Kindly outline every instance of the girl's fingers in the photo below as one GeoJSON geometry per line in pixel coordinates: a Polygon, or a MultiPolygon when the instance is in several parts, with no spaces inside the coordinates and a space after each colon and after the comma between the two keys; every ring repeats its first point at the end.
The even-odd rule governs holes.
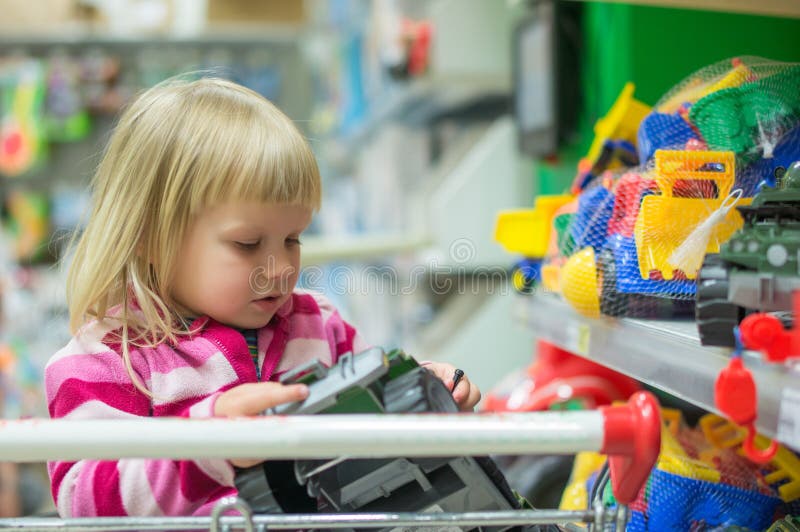
{"type": "Polygon", "coordinates": [[[215,404],[215,415],[233,417],[259,415],[265,410],[282,404],[304,400],[308,395],[308,387],[303,384],[284,385],[272,382],[264,382],[262,383],[251,383],[238,386],[227,391],[218,398],[215,404]]]}
{"type": "Polygon", "coordinates": [[[462,374],[455,387],[453,385],[456,372],[456,367],[448,363],[425,361],[419,364],[424,367],[436,375],[452,393],[454,400],[462,411],[470,411],[480,401],[481,393],[478,387],[470,381],[466,374],[462,374]]]}
{"type": "Polygon", "coordinates": [[[447,363],[425,361],[420,364],[426,369],[430,371],[447,385],[448,389],[452,389],[453,378],[454,378],[456,368],[452,365],[447,363]]]}
{"type": "Polygon", "coordinates": [[[469,394],[468,392],[467,398],[464,402],[460,404],[461,410],[469,411],[473,410],[481,398],[481,393],[479,389],[475,384],[471,384],[469,394]]]}
{"type": "MultiPolygon", "coordinates": [[[[272,382],[264,382],[262,383],[248,383],[233,388],[225,392],[217,398],[214,408],[214,415],[232,417],[260,415],[264,410],[281,404],[304,400],[308,395],[308,387],[303,384],[284,385],[272,382]]],[[[260,458],[252,459],[233,459],[229,461],[233,466],[243,468],[251,467],[262,462],[260,458]]]]}
{"type": "MultiPolygon", "coordinates": [[[[282,404],[305,400],[308,395],[308,386],[301,384],[283,385],[279,383],[269,382],[243,384],[231,389],[222,394],[216,401],[214,411],[215,415],[231,417],[259,415],[265,410],[282,404]]],[[[456,369],[452,364],[433,362],[424,363],[425,368],[433,372],[445,385],[452,393],[454,400],[462,411],[469,411],[477,404],[481,397],[480,389],[470,381],[467,375],[462,375],[453,388],[456,369]]]]}
{"type": "Polygon", "coordinates": [[[481,397],[481,393],[478,387],[469,381],[469,380],[466,376],[461,378],[461,379],[453,391],[453,398],[458,405],[460,410],[465,411],[470,411],[479,401],[481,397]]]}

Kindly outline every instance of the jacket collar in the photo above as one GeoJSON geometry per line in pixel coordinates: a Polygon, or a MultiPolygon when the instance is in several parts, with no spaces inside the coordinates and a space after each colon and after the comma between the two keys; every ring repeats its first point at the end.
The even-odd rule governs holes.
{"type": "MultiPolygon", "coordinates": [[[[282,306],[278,308],[270,323],[280,322],[284,322],[292,312],[294,307],[294,300],[295,294],[293,293],[282,306]]],[[[208,316],[202,316],[192,320],[189,330],[196,331],[199,333],[206,329],[209,323],[213,320],[208,316]]]]}

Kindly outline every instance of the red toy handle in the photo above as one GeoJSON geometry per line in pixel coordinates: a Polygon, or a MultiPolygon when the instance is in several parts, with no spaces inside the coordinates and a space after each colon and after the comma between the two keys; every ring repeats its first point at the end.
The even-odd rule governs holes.
{"type": "Polygon", "coordinates": [[[755,422],[757,411],[757,402],[756,385],[751,373],[744,365],[740,356],[733,356],[726,367],[721,371],[715,383],[715,403],[720,412],[737,424],[744,426],[751,425],[755,422]]]}
{"type": "Polygon", "coordinates": [[[637,392],[631,397],[626,405],[599,408],[604,418],[604,439],[601,453],[608,455],[609,467],[613,494],[619,503],[627,505],[635,500],[640,490],[645,483],[659,455],[661,443],[661,421],[660,408],[657,400],[650,392],[637,392]]]}
{"type": "Polygon", "coordinates": [[[766,464],[773,459],[778,449],[777,443],[773,441],[767,449],[761,450],[757,448],[754,443],[756,435],[755,422],[757,414],[757,402],[756,385],[751,373],[743,364],[741,356],[735,355],[731,359],[727,367],[722,370],[715,383],[715,404],[723,414],[734,422],[746,428],[747,434],[743,444],[743,449],[748,459],[759,464],[766,464]]]}
{"type": "Polygon", "coordinates": [[[746,426],[747,434],[743,443],[743,449],[747,457],[752,461],[761,465],[767,464],[773,460],[778,450],[778,443],[774,439],[766,449],[758,449],[755,445],[756,430],[753,425],[746,426]]]}

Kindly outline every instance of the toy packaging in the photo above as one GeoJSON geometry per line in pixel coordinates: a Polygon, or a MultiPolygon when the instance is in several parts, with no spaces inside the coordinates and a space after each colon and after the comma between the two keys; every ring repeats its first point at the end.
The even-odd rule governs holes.
{"type": "MultiPolygon", "coordinates": [[[[691,530],[695,531],[718,530],[764,530],[776,520],[795,511],[796,501],[800,495],[800,462],[794,452],[782,447],[770,463],[762,466],[756,465],[740,454],[744,431],[713,413],[701,418],[697,428],[690,428],[683,421],[679,411],[663,409],[662,447],[657,465],[631,508],[632,515],[627,531],[691,530]]],[[[585,508],[595,500],[607,505],[615,504],[611,495],[597,484],[603,477],[603,457],[592,453],[581,453],[577,456],[570,483],[562,496],[561,509],[585,508]]]]}
{"type": "MultiPolygon", "coordinates": [[[[713,285],[723,273],[708,255],[730,256],[732,248],[723,247],[735,234],[744,236],[732,242],[740,254],[757,245],[760,256],[774,242],[756,238],[754,227],[778,219],[792,227],[790,176],[783,179],[792,163],[800,159],[800,65],[744,56],[713,64],[687,76],[650,108],[634,98],[634,85],[628,83],[606,117],[597,122],[595,142],[581,163],[568,197],[538,198],[535,209],[528,214],[530,227],[549,217],[550,232],[532,232],[527,246],[519,234],[510,236],[511,215],[520,220],[522,213],[500,213],[495,237],[509,250],[539,262],[537,271],[522,261],[514,285],[530,290],[535,274],[545,289],[557,292],[580,313],[594,317],[599,315],[660,318],[694,316],[696,298],[701,297],[697,312],[703,322],[724,306],[719,287],[702,288],[709,279],[713,285]],[[765,209],[766,202],[787,207],[765,209]],[[547,246],[539,241],[547,234],[547,246]],[[712,261],[706,270],[704,260],[712,261]]],[[[724,308],[725,334],[703,334],[711,344],[730,345],[734,310],[724,308]]],[[[791,270],[795,249],[774,247],[772,270],[791,270]]],[[[769,294],[754,294],[751,285],[740,292],[748,305],[761,309],[769,294]]],[[[740,260],[736,269],[762,271],[740,260]]]]}

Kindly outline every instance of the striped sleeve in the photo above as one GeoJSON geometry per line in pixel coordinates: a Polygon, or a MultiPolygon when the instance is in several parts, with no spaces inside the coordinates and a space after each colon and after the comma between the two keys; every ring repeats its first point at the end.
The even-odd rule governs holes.
{"type": "MultiPolygon", "coordinates": [[[[215,501],[225,496],[235,494],[232,468],[225,460],[187,461],[144,459],[123,459],[116,461],[85,460],[74,462],[55,461],[48,464],[53,498],[61,517],[192,515],[208,514],[215,501]]],[[[45,369],[45,385],[49,411],[52,418],[77,419],[118,419],[151,416],[151,399],[133,385],[119,354],[97,341],[92,346],[74,339],[71,343],[52,358],[45,369]]],[[[185,407],[184,416],[209,416],[217,395],[212,395],[185,407]]],[[[142,382],[149,383],[147,366],[133,355],[134,369],[142,382]]]]}
{"type": "Polygon", "coordinates": [[[369,348],[370,346],[356,329],[349,323],[343,319],[339,312],[331,302],[325,297],[314,292],[313,297],[318,307],[324,330],[330,345],[332,356],[332,362],[335,363],[341,355],[349,352],[358,353],[369,348]]]}

